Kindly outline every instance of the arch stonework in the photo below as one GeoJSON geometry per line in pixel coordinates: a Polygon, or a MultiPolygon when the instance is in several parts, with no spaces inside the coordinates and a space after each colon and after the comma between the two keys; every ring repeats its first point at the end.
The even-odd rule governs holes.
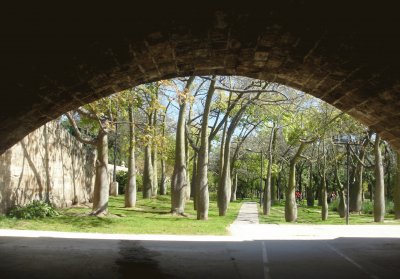
{"type": "Polygon", "coordinates": [[[130,10],[119,7],[100,7],[94,12],[89,8],[64,8],[62,14],[47,11],[36,6],[23,11],[10,9],[9,16],[2,20],[7,22],[12,28],[1,30],[3,40],[0,49],[4,74],[1,86],[0,119],[0,154],[36,128],[67,111],[96,99],[142,83],[180,76],[213,74],[245,76],[277,82],[296,88],[322,99],[353,116],[376,131],[396,149],[400,151],[400,27],[400,21],[393,7],[355,6],[317,6],[298,1],[276,1],[282,4],[270,4],[249,9],[238,7],[221,8],[199,7],[188,8],[180,6],[158,7],[155,12],[152,6],[130,10]],[[11,20],[17,13],[19,21],[11,20]]]}

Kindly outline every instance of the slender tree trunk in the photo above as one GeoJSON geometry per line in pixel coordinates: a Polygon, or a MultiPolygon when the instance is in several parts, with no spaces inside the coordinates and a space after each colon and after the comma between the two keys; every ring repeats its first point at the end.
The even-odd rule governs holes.
{"type": "Polygon", "coordinates": [[[274,122],[271,132],[268,150],[268,165],[266,183],[264,191],[263,212],[263,214],[268,216],[270,214],[271,206],[271,186],[272,166],[273,162],[272,145],[273,140],[274,136],[275,124],[274,122]]]}
{"type": "Polygon", "coordinates": [[[314,192],[312,184],[313,179],[312,178],[312,172],[313,166],[312,168],[312,163],[310,163],[309,170],[309,184],[307,188],[307,206],[314,206],[315,196],[314,197],[314,192]]]}
{"type": "Polygon", "coordinates": [[[218,198],[219,216],[225,216],[228,207],[228,203],[230,199],[231,192],[231,188],[230,159],[230,154],[231,138],[233,133],[232,129],[228,129],[228,131],[225,140],[225,144],[223,161],[222,175],[220,178],[218,190],[218,198]]]}
{"type": "Polygon", "coordinates": [[[107,214],[108,209],[109,189],[108,166],[108,137],[107,133],[103,132],[99,132],[97,144],[97,149],[96,170],[95,181],[93,202],[92,215],[98,215],[107,214]]]}
{"type": "Polygon", "coordinates": [[[201,133],[200,138],[200,147],[197,155],[198,157],[196,176],[195,195],[196,193],[197,220],[207,220],[208,218],[209,201],[208,180],[207,173],[208,175],[209,153],[209,144],[208,125],[208,121],[212,100],[213,95],[215,90],[215,78],[214,76],[210,84],[206,99],[202,121],[201,133]]]}
{"type": "Polygon", "coordinates": [[[167,193],[167,186],[166,179],[167,181],[166,172],[166,164],[164,159],[162,157],[161,162],[161,173],[160,190],[160,195],[166,195],[167,193]]]}
{"type": "Polygon", "coordinates": [[[196,190],[197,172],[197,160],[198,156],[196,152],[195,153],[193,158],[192,175],[191,180],[191,184],[190,184],[192,189],[191,192],[191,196],[193,199],[193,204],[194,210],[197,210],[197,205],[196,190]]]}
{"type": "Polygon", "coordinates": [[[360,161],[357,161],[357,163],[354,174],[355,178],[355,180],[350,190],[349,210],[352,212],[360,212],[362,207],[362,194],[363,174],[363,170],[364,168],[362,163],[364,163],[365,153],[365,149],[368,143],[368,139],[365,139],[363,145],[362,144],[359,154],[358,158],[359,156],[360,161]]]}
{"type": "Polygon", "coordinates": [[[236,198],[237,190],[237,179],[238,179],[237,175],[237,171],[234,171],[234,175],[233,180],[234,181],[232,187],[231,197],[230,200],[231,202],[236,201],[237,197],[236,198]]]}
{"type": "Polygon", "coordinates": [[[325,146],[325,142],[324,138],[322,142],[323,154],[322,173],[322,183],[321,192],[322,202],[321,215],[321,219],[324,221],[328,219],[328,211],[327,194],[327,190],[326,171],[326,155],[325,146]]]}
{"type": "MultiPolygon", "coordinates": [[[[152,145],[153,141],[154,133],[151,133],[151,138],[147,143],[145,147],[144,158],[143,184],[143,188],[142,190],[144,199],[150,199],[152,196],[152,192],[154,188],[154,183],[155,183],[154,179],[153,158],[152,145]]],[[[153,121],[153,113],[148,114],[148,127],[151,129],[153,121]]]]}
{"type": "Polygon", "coordinates": [[[345,218],[347,210],[346,197],[343,184],[341,182],[339,177],[337,164],[335,162],[335,178],[338,186],[339,192],[338,215],[339,213],[340,218],[345,218]]]}
{"type": "Polygon", "coordinates": [[[276,176],[272,176],[271,179],[271,205],[275,205],[276,204],[277,196],[276,181],[276,179],[277,181],[276,176]]]}
{"type": "Polygon", "coordinates": [[[375,183],[374,206],[374,222],[384,222],[385,208],[384,185],[384,176],[382,158],[380,147],[380,137],[377,133],[376,135],[374,147],[375,159],[375,178],[376,182],[375,183]]]}
{"type": "Polygon", "coordinates": [[[153,180],[151,194],[154,197],[156,197],[158,192],[158,169],[157,162],[158,160],[157,147],[154,145],[152,149],[152,157],[151,155],[152,160],[153,174],[153,180]]]}
{"type": "Polygon", "coordinates": [[[308,143],[302,142],[301,143],[296,153],[292,159],[290,160],[289,173],[289,177],[288,186],[286,190],[285,213],[285,221],[288,222],[295,222],[297,219],[297,208],[295,195],[296,179],[296,164],[300,157],[307,144],[308,143]]]}
{"type": "Polygon", "coordinates": [[[185,132],[186,118],[187,98],[189,94],[190,87],[193,82],[194,78],[192,75],[187,82],[185,89],[184,96],[180,101],[180,107],[177,126],[176,137],[175,161],[173,173],[171,180],[171,214],[184,214],[185,201],[187,190],[186,156],[185,147],[185,138],[186,140],[185,132]]]}
{"type": "Polygon", "coordinates": [[[128,183],[125,189],[125,207],[135,207],[136,203],[136,173],[135,150],[135,128],[133,115],[133,111],[132,107],[129,107],[129,122],[130,120],[129,129],[129,151],[128,174],[128,183]]]}
{"type": "MultiPolygon", "coordinates": [[[[161,161],[161,171],[160,190],[160,195],[166,195],[167,193],[167,181],[166,168],[166,164],[164,156],[164,151],[162,148],[161,161]]],[[[161,133],[163,138],[165,137],[166,118],[166,115],[165,117],[166,111],[163,116],[162,127],[161,133]]],[[[169,105],[168,103],[167,107],[167,109],[169,105]]]]}
{"type": "Polygon", "coordinates": [[[189,142],[187,137],[185,134],[185,144],[186,162],[186,169],[187,181],[186,194],[186,198],[185,196],[186,201],[190,201],[191,194],[191,190],[192,186],[191,186],[190,167],[190,157],[189,142]]]}
{"type": "MultiPolygon", "coordinates": [[[[151,159],[152,157],[153,176],[152,191],[151,195],[154,197],[158,196],[157,195],[158,189],[158,167],[157,163],[158,159],[158,149],[156,144],[154,144],[152,150],[152,154],[151,159]]],[[[157,135],[157,119],[158,111],[156,108],[152,114],[153,120],[152,119],[151,125],[153,129],[153,137],[154,139],[157,135]]],[[[157,93],[155,98],[158,99],[158,93],[157,93]]]]}
{"type": "Polygon", "coordinates": [[[152,195],[152,191],[154,180],[154,178],[151,154],[151,143],[148,143],[145,147],[144,157],[144,161],[143,182],[143,188],[142,190],[144,199],[150,199],[152,195]]]}
{"type": "Polygon", "coordinates": [[[396,152],[396,177],[393,194],[394,194],[394,207],[395,219],[400,219],[400,153],[398,152],[396,152]]]}

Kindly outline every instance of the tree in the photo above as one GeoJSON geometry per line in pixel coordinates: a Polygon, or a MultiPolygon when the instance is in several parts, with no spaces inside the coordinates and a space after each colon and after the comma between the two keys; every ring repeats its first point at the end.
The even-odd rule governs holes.
{"type": "Polygon", "coordinates": [[[400,155],[397,151],[396,156],[396,178],[394,191],[393,196],[394,194],[394,203],[395,219],[400,219],[400,155]]]}
{"type": "Polygon", "coordinates": [[[195,77],[191,75],[186,83],[185,89],[180,93],[178,98],[179,106],[179,112],[176,135],[176,139],[175,160],[174,169],[171,180],[171,211],[173,214],[177,214],[181,215],[184,214],[184,209],[187,183],[186,164],[185,142],[186,140],[185,136],[186,122],[186,110],[190,95],[190,88],[193,82],[195,77]]]}
{"type": "Polygon", "coordinates": [[[214,75],[210,83],[206,98],[202,120],[200,146],[197,153],[197,169],[195,174],[196,179],[195,182],[195,195],[197,211],[197,220],[207,220],[208,218],[209,197],[208,186],[208,179],[207,172],[208,174],[209,153],[208,122],[209,114],[212,100],[215,89],[215,77],[214,75]]]}
{"type": "Polygon", "coordinates": [[[125,189],[125,207],[135,207],[136,203],[136,191],[137,193],[136,184],[136,172],[135,149],[135,126],[133,112],[133,107],[134,106],[130,105],[128,111],[129,109],[129,145],[128,178],[128,182],[125,189]]]}
{"type": "Polygon", "coordinates": [[[96,147],[97,153],[96,163],[95,182],[93,196],[93,200],[92,215],[100,215],[107,214],[108,208],[109,190],[108,167],[108,135],[113,126],[114,119],[113,114],[113,110],[115,113],[115,107],[112,106],[112,96],[98,101],[75,110],[73,113],[69,112],[65,114],[73,128],[75,138],[82,143],[91,145],[96,147]],[[77,125],[76,119],[87,119],[88,123],[90,123],[96,135],[91,138],[88,138],[83,135],[77,125]]]}
{"type": "Polygon", "coordinates": [[[375,182],[374,205],[374,222],[384,222],[385,207],[384,186],[384,176],[382,158],[380,147],[381,140],[379,134],[376,133],[374,146],[375,162],[375,182]]]}

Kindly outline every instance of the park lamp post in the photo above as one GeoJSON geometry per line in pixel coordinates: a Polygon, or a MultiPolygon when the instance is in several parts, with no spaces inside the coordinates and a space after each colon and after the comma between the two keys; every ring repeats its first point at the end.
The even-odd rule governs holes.
{"type": "Polygon", "coordinates": [[[260,195],[259,204],[260,202],[260,207],[262,207],[262,197],[263,193],[262,189],[263,181],[262,176],[263,178],[263,152],[261,151],[253,151],[252,149],[246,148],[247,151],[255,153],[260,153],[261,162],[260,165],[260,195]]]}
{"type": "Polygon", "coordinates": [[[353,140],[352,139],[350,135],[338,135],[331,138],[333,139],[333,143],[337,145],[346,145],[347,165],[346,174],[347,178],[346,193],[347,191],[346,206],[346,216],[345,214],[346,220],[346,225],[350,224],[349,223],[349,205],[350,193],[349,191],[350,179],[349,180],[350,173],[349,167],[350,163],[350,145],[359,145],[359,143],[358,143],[353,140]]]}

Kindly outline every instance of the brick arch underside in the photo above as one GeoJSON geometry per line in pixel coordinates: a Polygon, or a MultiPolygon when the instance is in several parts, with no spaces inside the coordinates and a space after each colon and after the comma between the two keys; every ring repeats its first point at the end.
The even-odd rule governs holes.
{"type": "Polygon", "coordinates": [[[102,97],[136,85],[152,81],[180,76],[217,74],[222,75],[239,75],[281,83],[301,90],[325,101],[348,113],[381,134],[395,149],[400,150],[400,114],[399,49],[397,23],[389,20],[378,23],[367,18],[358,19],[345,14],[339,20],[321,12],[317,16],[300,5],[291,12],[280,7],[266,8],[262,11],[208,10],[192,15],[161,14],[152,21],[145,17],[127,18],[120,14],[114,18],[102,20],[102,14],[84,21],[71,22],[64,18],[54,18],[38,22],[36,17],[26,13],[25,19],[12,34],[6,34],[6,43],[1,46],[7,72],[4,78],[3,99],[0,105],[0,154],[34,129],[67,111],[102,97]]]}

